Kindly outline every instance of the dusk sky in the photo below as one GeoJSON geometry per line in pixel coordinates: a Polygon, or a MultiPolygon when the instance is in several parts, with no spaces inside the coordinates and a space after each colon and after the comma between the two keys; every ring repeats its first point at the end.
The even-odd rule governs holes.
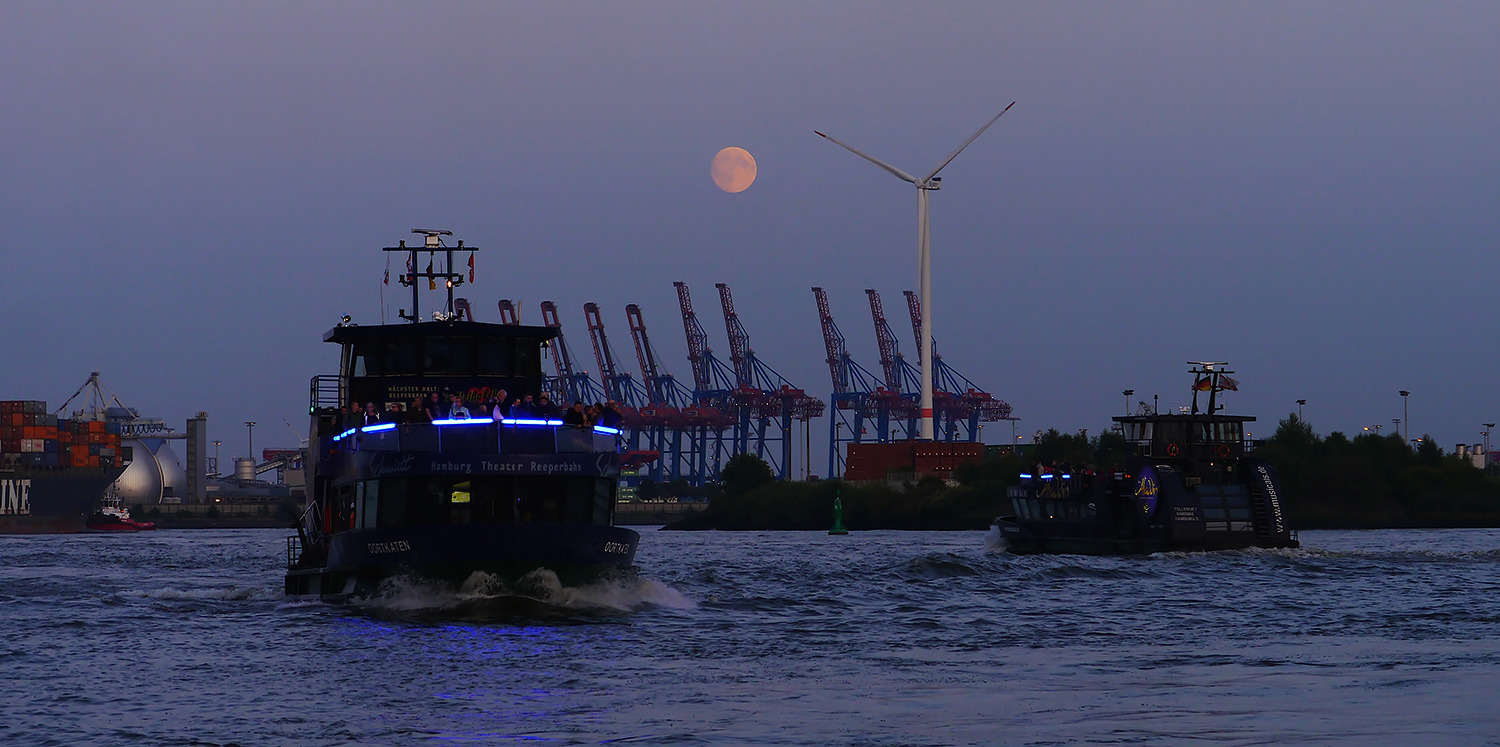
{"type": "MultiPolygon", "coordinates": [[[[945,361],[1014,407],[1021,435],[1043,427],[1096,433],[1124,410],[1123,388],[1168,407],[1189,402],[1187,360],[1229,360],[1241,384],[1225,411],[1256,416],[1259,438],[1306,399],[1305,416],[1319,433],[1393,427],[1408,389],[1412,437],[1429,432],[1446,449],[1480,441],[1481,422],[1500,419],[1494,376],[1500,292],[1500,3],[1267,2],[1245,3],[760,2],[750,3],[69,3],[0,3],[0,307],[5,333],[0,398],[63,401],[96,369],[124,403],[176,426],[201,409],[228,458],[245,452],[245,420],[257,420],[256,448],[295,444],[283,418],[305,436],[308,377],[335,372],[338,350],[320,339],[343,313],[366,325],[380,322],[384,253],[414,227],[445,228],[479,249],[476,284],[462,288],[481,321],[498,321],[499,298],[523,302],[523,322],[539,322],[538,301],[557,301],[573,353],[595,371],[581,304],[600,303],[616,354],[636,371],[623,306],[639,302],[657,350],[679,380],[691,380],[673,281],[686,281],[718,357],[730,355],[713,283],[728,282],[757,356],[812,395],[831,390],[811,286],[824,286],[852,353],[868,370],[879,366],[864,288],[878,288],[907,358],[917,358],[901,291],[917,287],[915,189],[814,134],[815,128],[920,176],[1012,100],[1016,106],[951,164],[931,202],[935,336],[945,361]],[[752,152],[760,173],[748,191],[728,195],[710,180],[710,159],[728,145],[752,152]]],[[[827,423],[814,424],[813,472],[824,472],[827,423]]],[[[394,281],[386,291],[389,318],[408,301],[394,281]]],[[[985,441],[1008,442],[1008,423],[987,426],[985,441]]]]}

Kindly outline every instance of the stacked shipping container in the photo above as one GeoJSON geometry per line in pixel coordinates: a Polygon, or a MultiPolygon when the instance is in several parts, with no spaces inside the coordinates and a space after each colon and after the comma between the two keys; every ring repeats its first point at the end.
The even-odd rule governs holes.
{"type": "Polygon", "coordinates": [[[33,467],[76,468],[80,467],[109,468],[122,463],[121,428],[119,424],[101,421],[61,420],[47,412],[45,401],[0,401],[0,467],[28,466],[33,467]]]}

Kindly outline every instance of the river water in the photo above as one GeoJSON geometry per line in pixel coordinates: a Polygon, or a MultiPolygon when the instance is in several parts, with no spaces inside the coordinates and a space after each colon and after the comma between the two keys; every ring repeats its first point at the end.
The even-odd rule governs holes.
{"type": "Polygon", "coordinates": [[[984,532],[731,533],[642,531],[638,579],[579,589],[537,586],[538,602],[399,585],[382,599],[346,606],[290,601],[281,594],[286,532],[275,530],[183,530],[124,536],[0,537],[0,744],[291,745],[595,743],[821,745],[1076,744],[1500,744],[1500,712],[1492,705],[1500,683],[1500,530],[1304,532],[1302,550],[1171,554],[1139,558],[1015,557],[988,550],[984,532]]]}

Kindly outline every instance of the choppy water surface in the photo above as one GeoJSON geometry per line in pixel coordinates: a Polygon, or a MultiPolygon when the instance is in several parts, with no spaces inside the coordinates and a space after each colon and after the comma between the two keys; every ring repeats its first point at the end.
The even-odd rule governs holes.
{"type": "Polygon", "coordinates": [[[464,594],[406,584],[380,600],[352,607],[289,601],[280,594],[285,532],[197,530],[124,536],[0,537],[0,742],[20,744],[473,744],[630,742],[700,744],[1070,744],[1500,743],[1500,717],[1492,704],[1500,679],[1500,530],[1305,532],[1302,550],[1159,555],[1145,558],[1015,557],[987,551],[984,533],[688,533],[643,531],[637,580],[581,589],[537,586],[535,601],[497,595],[481,586],[464,594]]]}

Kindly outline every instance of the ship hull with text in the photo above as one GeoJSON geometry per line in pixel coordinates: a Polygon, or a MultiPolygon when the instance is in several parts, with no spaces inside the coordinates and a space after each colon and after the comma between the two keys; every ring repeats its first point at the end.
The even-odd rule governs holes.
{"type": "Polygon", "coordinates": [[[109,485],[120,475],[124,468],[47,468],[33,469],[21,468],[0,469],[0,534],[48,534],[84,532],[89,517],[95,510],[109,485]]]}
{"type": "Polygon", "coordinates": [[[464,282],[462,273],[419,271],[418,252],[447,257],[445,268],[453,267],[453,253],[471,251],[473,247],[444,248],[430,240],[423,247],[391,249],[410,254],[402,283],[413,288],[411,323],[373,326],[339,325],[323,338],[342,347],[340,374],[313,378],[311,390],[310,504],[287,548],[286,594],[336,600],[377,595],[393,579],[410,578],[483,593],[526,593],[552,579],[569,587],[631,573],[639,534],[613,524],[619,477],[619,432],[609,428],[565,425],[549,418],[473,417],[413,417],[412,399],[447,394],[479,402],[503,389],[515,397],[542,392],[541,349],[557,332],[549,327],[479,323],[455,315],[451,288],[464,282]],[[449,289],[446,308],[431,321],[417,321],[417,287],[439,281],[449,289]],[[378,422],[343,420],[353,403],[375,403],[378,422]]]}
{"type": "Polygon", "coordinates": [[[1020,483],[1008,492],[1014,513],[996,519],[993,527],[1009,553],[1024,554],[1128,555],[1178,551],[1192,552],[1254,548],[1294,548],[1300,545],[1284,514],[1280,484],[1271,465],[1255,457],[1256,443],[1246,438],[1245,426],[1253,417],[1218,414],[1217,393],[1239,386],[1220,363],[1202,363],[1195,370],[1193,407],[1179,413],[1158,414],[1150,411],[1114,418],[1134,451],[1124,464],[1097,474],[1088,468],[1037,466],[1021,476],[1020,483]],[[1200,412],[1197,401],[1199,391],[1209,391],[1208,409],[1200,412]]]}

